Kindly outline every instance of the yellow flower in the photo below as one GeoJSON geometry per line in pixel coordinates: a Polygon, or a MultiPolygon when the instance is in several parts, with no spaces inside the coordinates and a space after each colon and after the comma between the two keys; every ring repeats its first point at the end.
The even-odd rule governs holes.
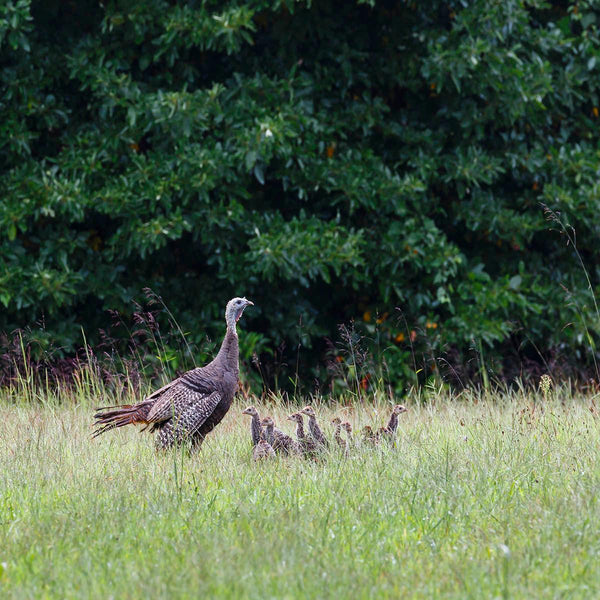
{"type": "Polygon", "coordinates": [[[370,311],[365,311],[363,315],[363,321],[368,322],[372,321],[371,320],[371,315],[370,311]]]}

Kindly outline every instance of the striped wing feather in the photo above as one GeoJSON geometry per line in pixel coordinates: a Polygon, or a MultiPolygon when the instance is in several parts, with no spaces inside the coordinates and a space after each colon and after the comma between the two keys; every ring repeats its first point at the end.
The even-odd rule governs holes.
{"type": "Polygon", "coordinates": [[[182,414],[187,408],[187,407],[198,399],[199,393],[181,384],[175,385],[164,391],[162,395],[157,399],[146,417],[147,423],[158,423],[172,418],[182,414]]]}

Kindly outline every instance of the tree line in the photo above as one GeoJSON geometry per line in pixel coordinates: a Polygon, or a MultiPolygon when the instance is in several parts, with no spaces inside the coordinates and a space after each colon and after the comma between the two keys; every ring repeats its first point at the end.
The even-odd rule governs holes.
{"type": "MultiPolygon", "coordinates": [[[[600,323],[595,297],[598,281],[600,46],[597,12],[592,1],[352,2],[112,0],[108,1],[9,0],[0,7],[0,305],[0,331],[23,329],[35,348],[67,357],[83,344],[82,329],[93,347],[117,316],[121,323],[151,322],[158,301],[155,331],[165,331],[174,317],[186,343],[209,355],[222,332],[222,311],[228,298],[242,294],[256,302],[241,341],[243,358],[260,363],[265,382],[288,386],[298,369],[321,381],[350,378],[365,388],[383,363],[386,377],[396,388],[441,373],[459,382],[492,372],[500,378],[559,367],[593,374],[600,323]]],[[[161,347],[168,356],[175,346],[165,336],[161,347]]]]}

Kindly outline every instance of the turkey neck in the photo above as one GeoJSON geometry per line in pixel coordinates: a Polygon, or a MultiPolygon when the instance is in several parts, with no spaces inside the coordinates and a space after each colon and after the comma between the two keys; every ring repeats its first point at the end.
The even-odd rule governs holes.
{"type": "Polygon", "coordinates": [[[303,424],[301,421],[297,421],[296,431],[296,435],[298,440],[302,440],[305,438],[304,427],[303,429],[303,424]]]}
{"type": "Polygon", "coordinates": [[[390,418],[386,428],[389,431],[393,433],[396,431],[398,424],[398,416],[394,411],[390,417],[390,418]]]}
{"type": "Polygon", "coordinates": [[[337,443],[341,445],[343,445],[344,441],[342,437],[341,436],[341,424],[336,424],[335,427],[334,437],[337,443]]]}
{"type": "Polygon", "coordinates": [[[232,371],[237,375],[239,372],[239,345],[237,333],[234,325],[233,327],[228,327],[219,351],[212,364],[216,363],[224,366],[227,370],[232,371]]]}
{"type": "Polygon", "coordinates": [[[260,440],[262,432],[262,427],[260,421],[260,417],[257,415],[252,415],[251,427],[252,439],[255,446],[260,440]]]}
{"type": "Polygon", "coordinates": [[[320,439],[323,435],[317,422],[316,418],[312,416],[309,416],[309,428],[314,437],[320,439]]]}
{"type": "Polygon", "coordinates": [[[273,446],[274,442],[274,425],[270,425],[265,427],[265,438],[268,443],[272,446],[273,446]]]}

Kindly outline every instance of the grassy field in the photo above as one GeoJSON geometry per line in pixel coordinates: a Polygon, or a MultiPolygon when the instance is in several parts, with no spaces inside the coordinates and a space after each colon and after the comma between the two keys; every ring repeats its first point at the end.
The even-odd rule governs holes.
{"type": "MultiPolygon", "coordinates": [[[[440,395],[402,415],[397,447],[359,448],[346,460],[334,451],[319,462],[282,458],[258,465],[251,461],[248,419],[236,404],[196,457],[177,452],[155,455],[150,437],[131,428],[90,440],[91,405],[16,405],[7,397],[0,402],[0,597],[5,598],[141,598],[213,597],[236,598],[564,598],[590,598],[600,596],[599,422],[587,399],[551,398],[544,402],[516,393],[510,396],[450,400],[440,395]]],[[[373,420],[382,424],[390,407],[319,408],[323,423],[336,413],[346,416],[356,428],[373,420]]],[[[262,409],[290,431],[283,417],[291,410],[273,406],[262,409]]]]}

